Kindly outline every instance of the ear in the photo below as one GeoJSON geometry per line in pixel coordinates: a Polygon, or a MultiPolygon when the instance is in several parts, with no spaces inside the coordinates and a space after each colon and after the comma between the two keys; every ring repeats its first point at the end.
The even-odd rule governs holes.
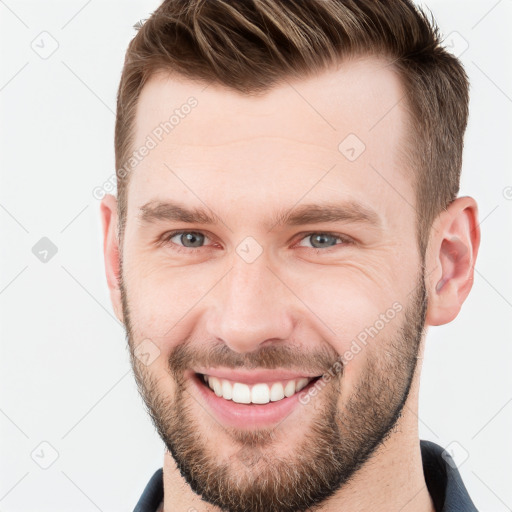
{"type": "Polygon", "coordinates": [[[475,200],[470,197],[461,197],[454,200],[434,221],[426,254],[426,284],[428,292],[428,306],[426,316],[426,324],[434,326],[449,323],[457,316],[472,287],[474,275],[474,267],[480,242],[480,230],[478,222],[478,208],[475,200]]]}
{"type": "Polygon", "coordinates": [[[117,201],[113,195],[108,194],[101,200],[100,210],[103,228],[104,244],[104,257],[106,276],[114,311],[118,319],[123,323],[123,318],[121,296],[119,285],[120,279],[120,262],[118,232],[117,201]]]}

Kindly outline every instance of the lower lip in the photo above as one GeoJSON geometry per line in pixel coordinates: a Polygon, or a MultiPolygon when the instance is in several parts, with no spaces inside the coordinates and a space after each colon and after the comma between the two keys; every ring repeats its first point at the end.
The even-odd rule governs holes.
{"type": "Polygon", "coordinates": [[[191,379],[200,396],[217,419],[224,425],[241,429],[248,429],[259,427],[271,426],[281,422],[295,410],[300,405],[304,405],[299,402],[299,394],[306,392],[315,384],[316,378],[312,381],[299,392],[290,397],[286,397],[281,400],[264,404],[241,404],[217,396],[204,382],[202,376],[195,374],[191,379]]]}

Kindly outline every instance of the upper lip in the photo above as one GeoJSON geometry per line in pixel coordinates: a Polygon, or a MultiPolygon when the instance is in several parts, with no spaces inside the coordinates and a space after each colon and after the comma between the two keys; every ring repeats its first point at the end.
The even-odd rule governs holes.
{"type": "Polygon", "coordinates": [[[225,368],[200,368],[193,370],[197,373],[241,383],[250,384],[290,380],[295,379],[306,378],[310,379],[320,376],[317,374],[311,374],[302,372],[286,370],[270,370],[266,369],[260,370],[237,370],[225,368]]]}

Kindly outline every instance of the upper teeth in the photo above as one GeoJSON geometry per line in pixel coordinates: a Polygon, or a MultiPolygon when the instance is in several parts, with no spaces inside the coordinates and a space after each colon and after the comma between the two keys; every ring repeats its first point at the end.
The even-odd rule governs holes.
{"type": "Polygon", "coordinates": [[[234,382],[212,376],[202,375],[205,381],[217,396],[239,403],[250,404],[248,403],[261,404],[265,404],[271,401],[279,401],[285,397],[289,397],[303,389],[313,378],[303,378],[281,382],[276,382],[270,385],[263,383],[258,383],[251,386],[243,383],[234,382]]]}

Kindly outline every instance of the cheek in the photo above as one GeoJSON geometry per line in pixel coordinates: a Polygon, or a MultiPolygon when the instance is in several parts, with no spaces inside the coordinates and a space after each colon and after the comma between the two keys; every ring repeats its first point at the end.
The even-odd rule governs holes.
{"type": "Polygon", "coordinates": [[[130,316],[134,336],[138,339],[149,338],[153,340],[160,346],[161,350],[168,350],[174,345],[173,340],[177,342],[188,334],[185,330],[190,320],[201,307],[202,301],[222,276],[211,269],[202,271],[196,267],[190,266],[181,268],[173,267],[167,267],[161,264],[149,264],[142,258],[132,267],[136,270],[125,272],[129,278],[128,289],[130,316]]]}
{"type": "MultiPolygon", "coordinates": [[[[362,371],[367,350],[382,350],[384,345],[397,334],[402,317],[398,310],[404,303],[396,297],[406,297],[409,290],[406,280],[406,269],[398,276],[391,269],[397,266],[374,259],[359,264],[345,261],[343,266],[302,264],[275,269],[298,297],[285,292],[280,306],[289,314],[299,318],[311,331],[326,340],[345,362],[347,377],[362,371]]],[[[230,268],[221,263],[175,267],[166,266],[164,262],[138,256],[125,266],[130,306],[130,317],[135,341],[150,338],[164,355],[189,336],[200,331],[202,318],[208,308],[218,305],[220,288],[216,286],[230,268]]],[[[304,331],[297,336],[304,337],[304,331]]]]}
{"type": "Polygon", "coordinates": [[[368,274],[345,269],[318,275],[315,279],[309,280],[296,293],[319,318],[309,314],[310,321],[316,322],[316,332],[321,328],[326,334],[326,340],[338,354],[344,365],[342,393],[342,401],[353,393],[364,372],[369,356],[377,357],[389,349],[390,342],[398,336],[403,322],[405,306],[404,300],[396,300],[406,294],[396,288],[392,288],[384,282],[375,280],[368,274]],[[322,326],[328,326],[325,330],[322,326]]]}
{"type": "Polygon", "coordinates": [[[301,283],[296,289],[298,295],[304,302],[309,309],[315,313],[327,328],[331,341],[339,354],[349,347],[352,340],[364,337],[359,335],[376,324],[379,331],[389,331],[396,328],[392,325],[397,323],[396,309],[400,309],[402,303],[396,299],[404,294],[398,289],[396,283],[394,289],[377,273],[363,272],[345,267],[341,269],[333,269],[318,271],[316,275],[306,281],[303,277],[296,276],[296,283],[301,283]]]}

